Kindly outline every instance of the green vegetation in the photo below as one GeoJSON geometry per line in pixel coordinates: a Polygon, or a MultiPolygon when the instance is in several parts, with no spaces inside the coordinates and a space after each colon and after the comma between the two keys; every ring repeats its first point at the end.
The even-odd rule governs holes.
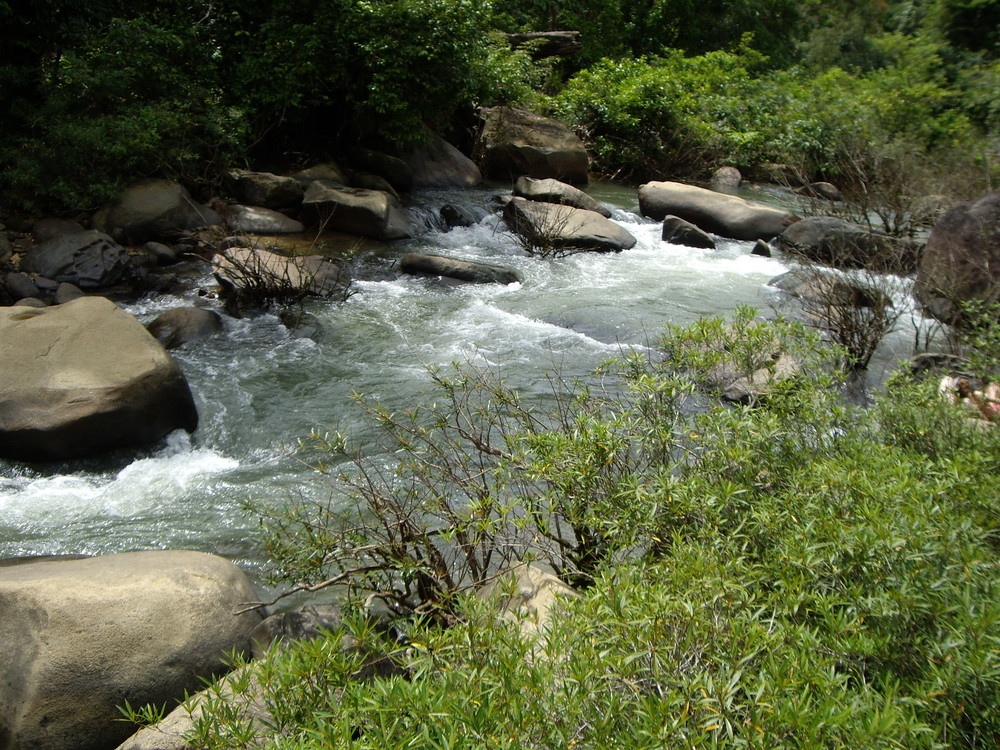
{"type": "Polygon", "coordinates": [[[603,0],[593,3],[534,0],[497,5],[469,0],[280,0],[265,6],[240,0],[154,3],[108,0],[84,5],[50,0],[19,8],[0,2],[0,81],[6,100],[0,119],[0,179],[7,208],[54,211],[96,207],[127,182],[143,176],[172,176],[209,192],[227,167],[251,164],[279,167],[365,145],[392,150],[421,138],[423,122],[464,144],[470,139],[475,106],[525,102],[570,121],[592,145],[596,169],[628,179],[707,177],[708,170],[726,163],[766,175],[835,179],[858,192],[904,173],[910,175],[910,194],[981,192],[995,174],[1000,119],[996,0],[897,0],[888,3],[688,0],[603,0]],[[502,32],[555,28],[582,30],[585,50],[570,59],[534,61],[530,49],[512,51],[502,32]]]}
{"type": "MultiPolygon", "coordinates": [[[[844,404],[826,361],[837,356],[795,325],[753,323],[752,311],[742,310],[732,322],[713,320],[669,333],[661,343],[663,357],[629,356],[604,368],[593,381],[564,387],[548,407],[530,406],[482,373],[462,369],[456,377],[438,377],[435,404],[404,415],[369,407],[391,450],[343,462],[345,444],[337,439],[327,471],[358,505],[355,514],[336,492],[327,505],[303,505],[273,528],[276,556],[289,576],[314,581],[337,573],[355,607],[342,633],[273,653],[258,667],[263,699],[275,717],[273,747],[446,748],[605,747],[991,747],[1000,739],[1000,568],[1000,432],[939,397],[936,381],[897,375],[875,407],[866,411],[844,404]],[[469,591],[476,578],[512,558],[545,559],[580,588],[580,598],[564,600],[544,641],[532,641],[469,591]],[[781,338],[806,366],[753,407],[724,405],[698,387],[721,363],[742,372],[758,368],[763,343],[781,338]],[[369,626],[359,604],[372,593],[406,616],[404,641],[369,626]],[[406,672],[376,679],[357,680],[374,658],[392,660],[406,672]],[[477,570],[467,562],[470,551],[498,556],[477,570]],[[447,581],[427,544],[451,559],[447,581]],[[368,504],[395,498],[399,506],[368,504]]],[[[250,747],[255,730],[220,705],[195,727],[196,747],[250,747]]],[[[996,374],[995,327],[966,339],[981,366],[996,374]]]]}

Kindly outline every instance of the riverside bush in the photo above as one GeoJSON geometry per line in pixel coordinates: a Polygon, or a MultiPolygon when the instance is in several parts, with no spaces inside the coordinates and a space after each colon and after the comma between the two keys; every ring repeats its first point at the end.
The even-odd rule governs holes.
{"type": "MultiPolygon", "coordinates": [[[[700,373],[720,349],[704,345],[725,336],[738,362],[760,346],[753,333],[776,335],[768,326],[735,326],[712,320],[667,336],[668,360],[630,359],[622,369],[628,386],[617,392],[601,384],[599,406],[585,388],[559,406],[570,414],[542,420],[557,429],[536,429],[520,439],[553,446],[553,451],[533,450],[526,468],[548,478],[545,508],[597,487],[601,529],[637,532],[604,535],[608,547],[578,599],[563,601],[542,641],[528,640],[514,624],[498,622],[489,602],[459,591],[450,598],[450,628],[422,616],[409,619],[402,644],[374,631],[357,634],[362,616],[348,615],[349,634],[368,646],[348,655],[339,648],[341,634],[271,654],[261,667],[264,700],[275,713],[273,747],[443,748],[616,747],[989,747],[1000,739],[1000,576],[996,559],[1000,528],[1000,434],[938,396],[935,383],[900,374],[870,411],[846,405],[823,369],[811,369],[777,386],[755,407],[726,406],[695,395],[700,373]],[[408,675],[360,682],[353,677],[371,652],[389,653],[408,667],[408,675]],[[687,384],[682,402],[646,381],[687,384]],[[618,471],[600,472],[630,454],[627,484],[618,471]]],[[[246,730],[220,710],[201,721],[193,738],[199,748],[226,748],[233,729],[246,730]]],[[[423,448],[418,440],[403,451],[420,464],[423,448]]],[[[370,518],[374,527],[392,519],[370,518]]]]}

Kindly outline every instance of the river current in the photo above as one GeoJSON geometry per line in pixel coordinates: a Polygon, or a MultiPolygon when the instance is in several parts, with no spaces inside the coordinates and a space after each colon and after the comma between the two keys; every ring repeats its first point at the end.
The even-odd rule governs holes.
{"type": "MultiPolygon", "coordinates": [[[[614,219],[639,239],[635,248],[618,254],[584,253],[556,259],[529,258],[489,208],[498,190],[428,192],[412,199],[414,217],[433,215],[446,202],[486,214],[476,225],[446,232],[433,229],[357,259],[355,293],[344,302],[312,301],[305,308],[320,326],[311,338],[297,336],[272,315],[225,319],[225,333],[172,351],[190,382],[200,413],[200,426],[192,436],[175,432],[161,447],[54,465],[31,465],[0,461],[0,557],[55,554],[99,554],[148,549],[195,549],[228,556],[259,578],[264,562],[257,519],[243,510],[247,502],[275,508],[297,497],[323,497],[328,488],[294,456],[295,444],[312,431],[349,428],[359,419],[351,395],[359,393],[398,408],[419,404],[431,387],[426,367],[468,361],[490,365],[528,398],[542,396],[549,386],[545,375],[586,376],[600,363],[630,347],[647,347],[667,324],[688,324],[703,316],[729,315],[739,304],[753,305],[768,317],[783,300],[766,282],[795,265],[789,258],[751,256],[752,243],[722,240],[714,252],[662,243],[660,223],[639,217],[635,190],[597,184],[589,192],[614,210],[614,219]],[[449,285],[438,280],[398,275],[394,265],[406,252],[440,254],[513,268],[523,280],[511,285],[449,285]]],[[[913,333],[904,316],[902,328],[887,339],[870,367],[872,383],[908,354],[913,333]]],[[[190,297],[152,296],[125,307],[145,323],[171,307],[193,304],[197,292],[190,297]]],[[[198,285],[207,289],[214,284],[207,270],[198,285]]]]}

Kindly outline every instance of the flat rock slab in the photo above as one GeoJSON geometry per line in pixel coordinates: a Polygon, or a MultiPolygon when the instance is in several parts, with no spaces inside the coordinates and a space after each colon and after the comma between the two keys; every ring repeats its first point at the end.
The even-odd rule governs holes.
{"type": "Polygon", "coordinates": [[[0,581],[0,746],[7,750],[106,750],[123,741],[133,730],[116,708],[127,701],[135,707],[150,703],[172,706],[202,686],[201,679],[225,672],[225,651],[249,651],[250,634],[262,618],[255,612],[235,614],[258,596],[244,572],[223,558],[194,551],[152,551],[70,560],[29,560],[3,569],[0,581]]]}
{"type": "Polygon", "coordinates": [[[0,360],[5,364],[0,384],[0,456],[25,460],[58,460],[155,442],[176,429],[195,430],[198,419],[190,389],[177,364],[134,317],[103,297],[83,297],[65,304],[46,308],[0,307],[0,360]]]}
{"type": "Polygon", "coordinates": [[[616,252],[634,247],[637,241],[635,237],[622,227],[594,212],[563,205],[530,201],[519,197],[513,197],[505,206],[503,216],[509,228],[525,240],[529,245],[538,247],[543,255],[548,248],[558,249],[605,252],[616,252]]]}
{"type": "Polygon", "coordinates": [[[675,182],[649,182],[639,188],[640,211],[643,215],[660,221],[670,214],[692,223],[702,230],[727,238],[748,241],[760,239],[768,240],[776,236],[798,220],[795,215],[783,210],[750,202],[736,196],[719,193],[707,189],[675,182]]]}

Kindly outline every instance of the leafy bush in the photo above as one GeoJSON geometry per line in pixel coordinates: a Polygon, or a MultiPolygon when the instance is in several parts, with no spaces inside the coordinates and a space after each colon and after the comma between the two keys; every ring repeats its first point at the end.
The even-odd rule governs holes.
{"type": "MultiPolygon", "coordinates": [[[[791,380],[755,408],[727,407],[704,401],[698,413],[663,411],[657,403],[672,396],[648,385],[669,363],[632,360],[625,369],[630,384],[616,411],[609,393],[606,412],[584,391],[553,424],[573,423],[574,433],[538,431],[527,436],[537,475],[551,478],[550,505],[588,497],[582,490],[597,488],[600,529],[641,527],[646,545],[626,533],[617,539],[624,554],[603,559],[582,597],[565,601],[542,641],[528,640],[514,624],[498,622],[489,602],[465,594],[453,597],[451,627],[441,629],[424,617],[410,621],[403,645],[368,634],[360,654],[344,654],[339,635],[272,655],[260,667],[264,700],[275,713],[275,747],[597,747],[986,747],[1000,738],[1000,573],[995,562],[1000,530],[1000,430],[971,425],[964,412],[936,395],[936,384],[899,376],[874,411],[849,408],[822,377],[791,380]],[[372,650],[393,653],[408,666],[408,675],[360,682],[354,677],[372,650]],[[626,445],[637,455],[630,494],[607,492],[626,445]],[[656,415],[648,421],[633,417],[629,434],[606,429],[627,413],[656,415]],[[603,465],[611,469],[603,478],[592,472],[603,465]]],[[[670,336],[671,349],[694,374],[712,358],[703,344],[733,329],[714,320],[670,336]]],[[[199,748],[231,747],[224,711],[203,720],[196,737],[199,748]]]]}

